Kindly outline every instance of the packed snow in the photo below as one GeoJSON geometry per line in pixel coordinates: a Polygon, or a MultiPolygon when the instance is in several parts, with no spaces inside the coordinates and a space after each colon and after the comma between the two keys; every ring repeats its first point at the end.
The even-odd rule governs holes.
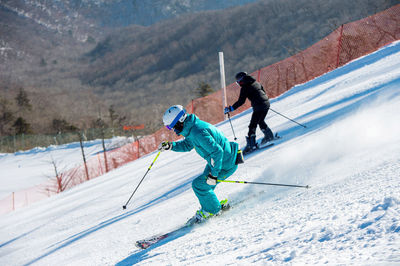
{"type": "MultiPolygon", "coordinates": [[[[14,192],[24,189],[28,189],[32,187],[46,183],[50,184],[55,177],[55,172],[53,163],[55,163],[59,172],[65,171],[75,167],[83,162],[81,147],[79,142],[60,145],[52,145],[46,148],[40,147],[27,151],[21,151],[14,153],[0,153],[0,200],[14,192]]],[[[84,141],[84,152],[87,159],[100,153],[103,151],[102,140],[84,141]]],[[[110,150],[114,148],[133,141],[133,138],[121,137],[116,137],[104,141],[106,150],[110,150]]]]}
{"type": "MultiPolygon", "coordinates": [[[[238,180],[303,185],[311,185],[310,189],[230,183],[219,184],[215,192],[222,199],[228,197],[233,208],[220,216],[176,234],[145,250],[135,248],[135,241],[172,230],[185,223],[200,206],[191,188],[191,181],[203,171],[206,162],[193,152],[187,153],[162,152],[125,210],[121,209],[156,157],[155,152],[111,172],[52,197],[2,216],[0,222],[0,265],[7,265],[216,265],[321,264],[369,265],[384,264],[400,264],[400,42],[396,42],[375,52],[304,84],[297,86],[271,101],[271,108],[306,126],[302,127],[271,111],[266,120],[271,129],[283,136],[273,147],[247,156],[246,161],[229,180],[238,180]]],[[[251,109],[232,117],[232,124],[240,145],[244,146],[251,109]]],[[[233,141],[233,132],[228,121],[217,124],[229,139],[233,141]]],[[[0,161],[1,169],[13,163],[0,161]]],[[[65,161],[71,159],[66,149],[65,161]]]]}

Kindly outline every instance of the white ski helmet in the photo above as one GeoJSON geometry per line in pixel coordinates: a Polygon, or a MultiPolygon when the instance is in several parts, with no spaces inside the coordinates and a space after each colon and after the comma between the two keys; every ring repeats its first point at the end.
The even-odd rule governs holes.
{"type": "Polygon", "coordinates": [[[166,127],[170,130],[174,128],[174,127],[178,122],[183,123],[185,120],[187,116],[186,110],[180,105],[174,105],[167,109],[163,116],[163,122],[166,127]]]}

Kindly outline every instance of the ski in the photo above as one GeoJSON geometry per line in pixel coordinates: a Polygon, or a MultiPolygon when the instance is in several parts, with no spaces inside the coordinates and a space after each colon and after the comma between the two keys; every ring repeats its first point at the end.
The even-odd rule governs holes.
{"type": "Polygon", "coordinates": [[[259,144],[257,141],[257,145],[258,149],[261,149],[269,147],[273,145],[274,145],[274,141],[279,140],[277,139],[281,139],[281,136],[277,135],[279,134],[277,133],[276,132],[272,140],[268,141],[267,143],[261,144],[261,140],[259,144]]]}
{"type": "Polygon", "coordinates": [[[185,229],[185,228],[189,227],[189,225],[185,225],[183,226],[178,228],[170,232],[158,235],[156,235],[146,239],[136,241],[136,247],[140,248],[141,249],[146,249],[153,245],[170,236],[180,231],[185,229]]]}
{"type": "Polygon", "coordinates": [[[243,152],[244,155],[247,155],[253,153],[253,152],[263,150],[272,147],[275,143],[273,142],[281,138],[278,134],[277,132],[274,136],[274,139],[270,141],[265,144],[257,143],[256,148],[256,149],[247,152],[243,152]]]}
{"type": "Polygon", "coordinates": [[[136,241],[135,246],[141,249],[146,249],[150,247],[155,244],[156,244],[165,239],[172,236],[177,235],[180,233],[182,233],[189,228],[190,228],[196,225],[203,224],[210,219],[214,218],[215,217],[219,217],[223,213],[231,208],[229,204],[228,206],[222,209],[221,210],[221,214],[217,215],[214,216],[208,219],[204,220],[200,222],[193,217],[188,220],[184,225],[177,228],[169,232],[152,236],[148,238],[136,241]]]}

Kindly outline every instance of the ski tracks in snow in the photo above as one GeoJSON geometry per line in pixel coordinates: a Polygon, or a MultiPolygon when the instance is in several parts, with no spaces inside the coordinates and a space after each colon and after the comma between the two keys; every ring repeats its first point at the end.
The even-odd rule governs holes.
{"type": "MultiPolygon", "coordinates": [[[[168,261],[184,265],[200,264],[210,259],[217,264],[241,264],[254,263],[259,265],[291,263],[302,264],[312,263],[319,264],[345,264],[358,262],[362,264],[387,263],[399,261],[400,255],[398,249],[400,242],[400,199],[397,194],[400,189],[398,178],[389,173],[400,172],[400,160],[396,163],[390,162],[384,163],[372,169],[349,176],[344,181],[315,187],[309,190],[299,191],[291,189],[282,189],[281,194],[265,201],[258,198],[250,198],[223,216],[193,230],[194,234],[183,235],[179,240],[157,248],[157,256],[145,258],[146,263],[155,264],[168,261]],[[254,223],[263,225],[254,230],[254,223]],[[332,210],[331,204],[335,204],[335,211],[332,210]]],[[[268,198],[270,190],[266,189],[259,197],[268,198]]]]}
{"type": "MultiPolygon", "coordinates": [[[[316,264],[331,263],[353,263],[357,261],[361,263],[367,263],[382,262],[381,258],[386,258],[386,262],[394,262],[399,260],[400,256],[398,249],[400,242],[400,200],[397,195],[400,188],[398,177],[388,173],[400,173],[400,161],[396,164],[386,163],[374,169],[351,176],[344,182],[316,188],[306,192],[293,194],[282,206],[279,201],[275,202],[275,206],[280,206],[279,210],[269,210],[270,217],[280,217],[281,221],[292,221],[288,224],[276,220],[269,221],[276,226],[271,230],[279,233],[272,238],[277,241],[265,250],[253,250],[254,259],[248,262],[255,262],[268,261],[281,263],[291,261],[298,263],[307,263],[311,261],[316,264]],[[332,202],[336,207],[332,214],[332,202]],[[381,182],[384,175],[386,182],[381,182]]],[[[271,237],[267,233],[264,237],[271,237]]]]}

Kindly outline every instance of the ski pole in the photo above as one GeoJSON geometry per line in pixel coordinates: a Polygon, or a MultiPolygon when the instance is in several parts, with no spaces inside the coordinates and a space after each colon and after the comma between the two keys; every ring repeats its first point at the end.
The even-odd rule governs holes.
{"type": "Polygon", "coordinates": [[[306,126],[301,124],[297,122],[292,119],[291,119],[284,115],[270,108],[269,110],[270,110],[276,113],[277,114],[278,114],[287,119],[305,128],[306,128],[306,126]]]}
{"type": "Polygon", "coordinates": [[[227,114],[228,114],[228,118],[233,132],[235,142],[237,139],[236,137],[235,134],[231,120],[229,111],[227,114]]]}
{"type": "Polygon", "coordinates": [[[139,183],[136,188],[133,192],[130,197],[126,203],[123,207],[123,209],[126,209],[126,207],[133,196],[144,179],[147,174],[150,170],[153,165],[159,156],[161,152],[160,150],[151,164],[143,177],[139,183]]]}
{"type": "Polygon", "coordinates": [[[310,186],[308,185],[304,186],[300,185],[280,184],[274,183],[267,183],[257,182],[241,181],[223,180],[217,180],[217,182],[233,183],[250,184],[264,185],[279,186],[291,187],[306,188],[310,188],[310,186]]]}

